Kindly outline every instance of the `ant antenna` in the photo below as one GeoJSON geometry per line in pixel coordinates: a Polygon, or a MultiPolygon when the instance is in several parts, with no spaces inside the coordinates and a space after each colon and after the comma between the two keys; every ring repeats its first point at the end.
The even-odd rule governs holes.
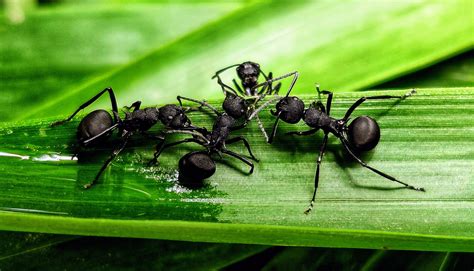
{"type": "Polygon", "coordinates": [[[318,99],[321,100],[321,96],[320,87],[319,83],[315,83],[315,85],[318,95],[318,99]]]}
{"type": "Polygon", "coordinates": [[[292,76],[294,76],[293,80],[289,88],[289,90],[286,96],[288,96],[291,91],[291,90],[296,82],[297,78],[298,79],[299,74],[296,70],[295,72],[293,72],[271,79],[256,85],[251,88],[251,90],[254,90],[262,86],[267,85],[268,85],[273,82],[278,81],[285,78],[292,76]]]}
{"type": "MultiPolygon", "coordinates": [[[[261,83],[253,87],[252,89],[254,89],[264,85],[268,85],[269,83],[283,79],[289,77],[293,75],[293,79],[285,96],[285,98],[288,97],[292,90],[298,78],[299,74],[297,71],[295,71],[276,78],[271,79],[261,83]]],[[[271,99],[263,104],[258,108],[252,112],[253,113],[249,116],[248,120],[250,120],[255,117],[258,113],[270,104],[282,98],[278,96],[271,99]]]]}
{"type": "Polygon", "coordinates": [[[213,79],[217,77],[218,77],[219,74],[225,71],[230,68],[235,67],[241,65],[239,64],[234,64],[229,66],[228,66],[222,69],[217,71],[213,77],[210,79],[213,79]]]}

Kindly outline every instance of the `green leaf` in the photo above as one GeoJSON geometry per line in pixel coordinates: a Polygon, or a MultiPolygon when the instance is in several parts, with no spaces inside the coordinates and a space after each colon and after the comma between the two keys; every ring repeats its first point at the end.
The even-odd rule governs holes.
{"type": "MultiPolygon", "coordinates": [[[[400,102],[387,100],[366,102],[354,115],[367,114],[376,117],[382,129],[382,138],[377,149],[363,157],[373,166],[411,184],[426,187],[426,193],[403,189],[348,160],[335,137],[330,139],[328,151],[324,158],[315,211],[308,216],[302,215],[312,194],[315,160],[321,135],[302,138],[293,138],[282,135],[287,130],[304,129],[303,124],[296,127],[282,124],[277,142],[271,146],[264,143],[255,124],[241,132],[251,141],[252,149],[261,160],[252,176],[244,174],[248,169],[243,165],[229,158],[224,159],[207,187],[193,191],[184,191],[175,183],[176,163],[180,156],[197,147],[191,146],[173,149],[162,156],[160,166],[149,168],[143,166],[152,155],[154,143],[137,138],[106,172],[101,183],[89,191],[84,191],[80,186],[92,178],[110,151],[110,145],[92,151],[78,163],[73,161],[47,162],[54,154],[71,155],[74,150],[69,146],[74,140],[77,120],[62,127],[48,128],[49,119],[3,124],[0,131],[3,152],[31,157],[26,160],[5,156],[0,158],[0,229],[85,235],[160,238],[177,240],[263,244],[434,250],[439,251],[473,251],[473,233],[467,226],[473,218],[467,211],[470,207],[471,182],[473,178],[473,133],[474,89],[470,88],[452,89],[420,89],[417,95],[400,102]]],[[[339,118],[362,93],[336,93],[331,114],[339,118]]],[[[197,112],[192,118],[197,125],[210,125],[212,117],[197,112]]],[[[265,111],[260,114],[267,128],[273,123],[273,118],[265,111]]],[[[244,147],[232,146],[234,150],[244,153],[244,147]]],[[[365,92],[373,96],[379,92],[365,92]]],[[[407,91],[389,91],[400,94],[407,91]]],[[[306,102],[315,98],[308,96],[306,102]]]]}
{"type": "MultiPolygon", "coordinates": [[[[58,69],[51,69],[51,65],[48,65],[49,70],[44,70],[39,78],[33,73],[27,81],[21,78],[6,78],[2,77],[0,81],[0,86],[5,86],[2,84],[8,80],[8,90],[14,90],[9,92],[16,95],[28,89],[26,97],[34,97],[37,99],[45,99],[51,97],[59,97],[63,94],[58,95],[55,90],[66,90],[70,88],[67,84],[71,86],[79,84],[81,80],[87,80],[87,74],[81,75],[78,70],[71,72],[61,67],[58,69]],[[16,90],[11,87],[18,83],[19,85],[16,90]],[[30,87],[26,88],[25,84],[31,84],[33,88],[30,87]],[[43,89],[48,91],[41,93],[38,89],[43,89]],[[41,96],[32,96],[33,92],[38,94],[41,96]],[[70,76],[70,82],[66,82],[70,76]],[[50,79],[54,77],[54,81],[50,79]]],[[[408,87],[417,86],[457,86],[472,85],[472,80],[469,81],[471,72],[464,67],[469,67],[469,59],[461,61],[459,61],[467,64],[452,63],[452,61],[444,62],[434,67],[434,69],[430,68],[422,73],[416,73],[409,77],[410,80],[398,81],[394,84],[383,85],[380,87],[399,87],[404,86],[408,87]],[[420,79],[420,74],[424,77],[428,77],[428,80],[420,79]],[[445,64],[450,64],[446,69],[445,64]]],[[[38,101],[25,103],[17,102],[13,102],[12,99],[8,99],[9,95],[5,95],[5,88],[2,87],[2,92],[3,102],[7,104],[0,108],[6,109],[2,113],[0,119],[5,119],[10,113],[18,111],[17,109],[21,109],[23,112],[27,112],[26,108],[34,106],[41,101],[38,101]]],[[[59,38],[60,40],[62,35],[71,31],[64,31],[64,33],[56,33],[58,37],[54,39],[43,38],[43,41],[44,47],[53,48],[55,49],[50,51],[54,53],[59,50],[58,55],[62,55],[60,48],[57,46],[64,46],[71,51],[75,51],[74,43],[68,44],[64,44],[64,38],[60,44],[55,41],[59,38]],[[44,43],[50,41],[51,45],[49,47],[44,43]]],[[[54,15],[64,17],[68,16],[74,18],[73,16],[80,15],[85,11],[76,7],[74,14],[70,13],[62,14],[52,14],[54,15]]],[[[23,60],[21,59],[15,59],[14,61],[2,62],[0,64],[1,69],[11,64],[16,65],[23,60]]],[[[115,7],[107,9],[112,13],[125,15],[127,11],[122,12],[115,7]]],[[[58,107],[58,108],[48,111],[48,114],[55,114],[56,110],[61,110],[59,112],[64,112],[62,107],[58,107]]],[[[97,73],[108,71],[107,67],[97,67],[97,73]]],[[[103,47],[107,44],[100,44],[99,48],[104,48],[99,54],[103,54],[109,52],[103,47]]],[[[81,28],[79,32],[84,33],[89,30],[97,31],[102,29],[87,29],[81,28]]],[[[343,18],[348,9],[346,11],[336,14],[342,18],[343,18]]],[[[88,59],[100,58],[101,55],[97,54],[88,59]]],[[[149,35],[145,37],[151,39],[156,38],[154,35],[149,35]]],[[[131,27],[136,24],[143,28],[144,25],[130,23],[131,27]]],[[[111,22],[115,24],[121,23],[120,20],[111,22]]],[[[42,23],[42,20],[38,20],[34,23],[38,24],[42,23]]],[[[47,61],[51,58],[46,57],[41,61],[47,61]]],[[[442,32],[444,31],[441,26],[437,31],[442,32]]],[[[37,38],[41,39],[38,34],[40,32],[35,32],[37,38]]],[[[138,43],[136,44],[132,44],[138,47],[143,45],[138,43]]],[[[121,48],[130,44],[121,44],[120,48],[121,48]]],[[[61,26],[64,30],[65,28],[64,21],[61,26]]],[[[67,62],[69,55],[63,58],[67,62]]],[[[28,60],[25,61],[25,66],[28,67],[28,60]]],[[[41,27],[40,31],[48,26],[46,21],[46,27],[41,27]]],[[[47,50],[42,52],[42,54],[50,52],[47,50]]],[[[15,39],[21,40],[21,37],[15,37],[15,39]]],[[[68,18],[65,22],[68,22],[72,19],[68,18]]],[[[277,14],[272,14],[272,17],[276,17],[277,14]]],[[[143,15],[146,16],[147,12],[143,12],[143,15]]],[[[126,54],[128,52],[122,52],[122,55],[126,54]]],[[[285,63],[284,62],[283,67],[289,64],[285,63]]],[[[187,22],[182,20],[181,24],[187,22]]],[[[263,18],[263,20],[267,20],[269,18],[263,18]]],[[[160,35],[156,37],[160,39],[161,35],[160,35]]],[[[4,56],[3,52],[0,52],[1,55],[4,56]]],[[[0,58],[1,62],[5,58],[0,58]]],[[[97,90],[91,90],[91,92],[95,92],[97,90]]],[[[53,54],[52,59],[56,58],[53,54]]],[[[1,238],[6,242],[7,239],[1,238]]],[[[91,13],[90,11],[86,11],[86,13],[91,13]]],[[[0,34],[3,29],[0,28],[0,34]]],[[[89,48],[98,48],[96,46],[89,48]]],[[[466,57],[463,54],[461,58],[466,57]]],[[[88,45],[87,43],[80,46],[88,45]]],[[[463,18],[461,14],[459,18],[463,18]]],[[[1,40],[5,40],[3,36],[1,40]]],[[[80,68],[84,69],[87,67],[82,67],[80,68]]],[[[31,238],[32,234],[28,234],[31,238]]],[[[36,39],[32,41],[35,43],[36,39]]],[[[469,8],[465,10],[469,11],[469,8]]],[[[89,39],[93,41],[95,39],[89,39]]],[[[371,42],[369,39],[367,42],[371,42]]]]}
{"type": "Polygon", "coordinates": [[[112,71],[121,65],[133,62],[150,51],[167,45],[180,37],[238,9],[242,6],[242,2],[234,1],[226,3],[209,2],[205,3],[170,3],[111,5],[90,5],[56,6],[38,9],[28,14],[25,22],[17,25],[10,24],[4,17],[0,16],[0,88],[2,92],[0,103],[7,105],[0,107],[0,120],[8,120],[16,117],[18,113],[15,109],[19,108],[24,112],[30,111],[51,100],[68,95],[69,90],[112,71]]]}
{"type": "Polygon", "coordinates": [[[442,85],[446,87],[451,87],[474,86],[474,51],[470,51],[422,70],[380,85],[376,86],[376,88],[407,88],[415,86],[420,87],[434,87],[442,85]]]}
{"type": "MultiPolygon", "coordinates": [[[[273,70],[274,74],[281,74],[298,69],[302,76],[294,93],[312,93],[315,81],[322,83],[325,88],[348,91],[369,87],[432,64],[473,48],[473,36],[474,22],[469,20],[471,3],[466,0],[451,2],[433,2],[428,0],[417,2],[408,1],[394,2],[384,2],[368,5],[361,5],[357,2],[338,2],[320,1],[288,2],[284,1],[251,3],[234,13],[195,31],[165,46],[159,48],[114,70],[65,90],[65,94],[57,95],[31,110],[16,114],[16,119],[25,119],[35,116],[50,116],[64,111],[72,111],[79,101],[84,100],[106,86],[113,86],[117,93],[120,104],[130,104],[138,99],[158,103],[173,101],[177,93],[198,98],[207,98],[221,96],[220,90],[210,78],[215,71],[227,65],[251,59],[260,63],[265,71],[273,70]]],[[[107,101],[100,101],[97,106],[105,106],[107,101]]]]}

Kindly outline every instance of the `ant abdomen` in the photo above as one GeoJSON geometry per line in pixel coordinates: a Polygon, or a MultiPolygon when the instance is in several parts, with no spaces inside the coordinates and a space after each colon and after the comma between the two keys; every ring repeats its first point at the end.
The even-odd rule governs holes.
{"type": "Polygon", "coordinates": [[[380,139],[380,130],[379,126],[375,120],[367,116],[361,116],[356,118],[352,121],[348,127],[348,138],[353,147],[354,147],[359,151],[367,151],[371,150],[376,147],[380,139]]]}
{"type": "MultiPolygon", "coordinates": [[[[92,112],[85,116],[81,121],[78,127],[77,136],[78,142],[82,144],[84,141],[94,137],[100,134],[113,125],[113,120],[111,115],[105,110],[100,109],[92,112]]],[[[108,133],[99,138],[104,139],[111,135],[108,133]]],[[[101,140],[98,140],[93,143],[99,142],[101,140]]]]}
{"type": "Polygon", "coordinates": [[[305,106],[303,101],[297,97],[293,96],[289,97],[285,97],[283,98],[277,103],[276,108],[278,113],[275,114],[280,114],[280,119],[288,123],[293,124],[297,123],[302,118],[304,114],[304,110],[305,106]]]}
{"type": "Polygon", "coordinates": [[[179,161],[179,181],[184,185],[190,187],[197,187],[202,186],[202,181],[210,177],[215,173],[216,169],[216,164],[207,152],[203,151],[196,151],[187,154],[182,157],[179,161]]]}

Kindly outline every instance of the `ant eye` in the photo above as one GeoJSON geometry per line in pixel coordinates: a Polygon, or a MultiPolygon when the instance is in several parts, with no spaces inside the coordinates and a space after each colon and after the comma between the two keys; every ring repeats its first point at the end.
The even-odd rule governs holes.
{"type": "Polygon", "coordinates": [[[169,121],[170,120],[174,118],[172,116],[168,116],[169,121]]]}

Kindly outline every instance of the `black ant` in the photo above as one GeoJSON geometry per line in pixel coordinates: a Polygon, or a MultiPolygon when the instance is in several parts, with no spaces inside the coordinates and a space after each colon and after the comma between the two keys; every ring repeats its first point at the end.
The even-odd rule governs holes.
{"type": "Polygon", "coordinates": [[[93,181],[85,185],[84,188],[89,188],[95,184],[103,172],[115,157],[123,150],[131,136],[138,132],[147,137],[164,141],[164,138],[146,133],[146,132],[160,120],[168,129],[196,130],[200,130],[190,124],[192,123],[186,115],[186,111],[182,107],[170,104],[159,108],[155,107],[151,107],[140,109],[141,101],[134,102],[130,107],[125,107],[127,110],[134,109],[130,112],[126,112],[125,119],[120,119],[116,99],[113,91],[110,87],[105,89],[83,104],[70,116],[65,120],[54,122],[52,126],[60,125],[72,119],[78,112],[91,104],[99,98],[99,97],[108,91],[112,107],[113,118],[106,110],[101,109],[91,112],[82,119],[77,130],[77,140],[81,148],[100,143],[111,135],[112,131],[117,129],[122,141],[113,151],[109,158],[103,164],[93,181]]]}
{"type": "MultiPolygon", "coordinates": [[[[370,166],[359,158],[356,153],[373,149],[378,144],[380,137],[380,128],[375,120],[367,116],[362,116],[355,119],[348,125],[349,118],[355,109],[367,100],[384,99],[405,99],[416,93],[415,89],[404,95],[400,96],[383,95],[363,97],[356,101],[347,111],[342,119],[336,119],[330,116],[330,112],[333,95],[333,93],[326,90],[320,91],[319,85],[315,85],[319,96],[322,94],[328,95],[326,107],[320,101],[314,102],[306,109],[303,101],[295,96],[289,96],[292,89],[290,88],[285,97],[280,98],[276,106],[276,111],[271,111],[272,115],[277,116],[268,142],[271,144],[276,133],[279,120],[292,124],[299,122],[302,119],[311,129],[307,131],[295,132],[290,132],[286,134],[302,136],[311,135],[321,129],[324,133],[324,137],[321,145],[316,168],[313,196],[309,207],[305,212],[306,215],[313,209],[316,193],[318,187],[319,179],[320,165],[327,145],[329,133],[335,135],[340,141],[349,154],[360,164],[364,167],[389,180],[402,184],[407,188],[419,191],[425,191],[424,188],[418,188],[398,180],[397,179],[370,166]]],[[[250,117],[251,118],[269,104],[270,100],[254,111],[250,117]]]]}
{"type": "Polygon", "coordinates": [[[184,143],[196,143],[206,148],[206,151],[193,152],[189,153],[181,158],[179,164],[181,175],[187,177],[186,179],[195,182],[201,181],[213,175],[215,171],[215,166],[211,155],[215,153],[222,157],[221,153],[231,156],[240,160],[250,167],[249,175],[253,173],[254,165],[250,160],[235,152],[228,150],[226,146],[240,141],[244,144],[253,160],[258,162],[258,160],[253,154],[251,150],[250,145],[244,137],[240,136],[228,139],[232,131],[238,130],[244,128],[245,124],[236,125],[237,123],[236,119],[226,113],[221,113],[212,106],[204,102],[179,96],[178,99],[181,105],[181,100],[186,100],[198,103],[211,109],[217,116],[211,132],[204,128],[197,129],[194,131],[184,131],[179,129],[164,131],[168,134],[173,133],[183,133],[190,134],[194,137],[158,146],[154,158],[151,162],[155,163],[164,149],[184,143]]]}
{"type": "MultiPolygon", "coordinates": [[[[248,117],[254,110],[257,103],[267,95],[278,95],[281,85],[280,81],[274,88],[271,83],[278,80],[273,78],[273,73],[271,72],[267,75],[262,71],[259,64],[249,61],[247,61],[240,64],[234,64],[224,68],[216,72],[212,79],[217,78],[217,82],[221,87],[225,95],[225,99],[222,105],[222,107],[226,113],[236,119],[240,119],[245,117],[248,122],[248,117]],[[241,87],[234,78],[233,83],[236,89],[224,83],[219,75],[221,73],[233,67],[237,67],[236,70],[238,76],[241,81],[241,87]],[[268,84],[258,84],[258,78],[261,73],[268,84]],[[263,87],[259,90],[257,89],[263,87]]],[[[268,142],[268,136],[257,114],[256,117],[257,123],[265,138],[268,142]]]]}

